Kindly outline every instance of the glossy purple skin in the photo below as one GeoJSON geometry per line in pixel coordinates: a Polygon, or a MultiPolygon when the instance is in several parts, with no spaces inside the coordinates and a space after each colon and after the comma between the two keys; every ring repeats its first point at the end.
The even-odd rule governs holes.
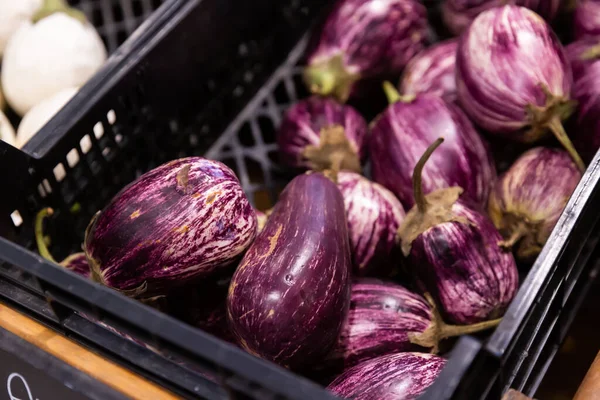
{"type": "Polygon", "coordinates": [[[400,253],[396,241],[396,234],[405,216],[405,212],[400,202],[389,190],[378,184],[370,181],[356,173],[343,171],[338,174],[338,186],[344,199],[355,275],[362,276],[372,274],[376,272],[381,275],[391,272],[395,260],[400,260],[400,253]]]}
{"type": "Polygon", "coordinates": [[[592,160],[597,151],[600,147],[600,114],[600,62],[596,62],[591,65],[586,67],[581,77],[575,82],[572,93],[573,97],[578,103],[577,114],[575,118],[575,129],[570,130],[572,140],[581,157],[588,162],[592,160]]]}
{"type": "Polygon", "coordinates": [[[458,43],[457,39],[451,39],[437,44],[422,51],[410,61],[403,73],[400,83],[400,92],[405,95],[416,95],[422,93],[430,93],[441,96],[450,101],[454,100],[456,96],[456,86],[455,67],[456,51],[458,43]]]}
{"type": "Polygon", "coordinates": [[[132,289],[147,285],[147,290],[144,295],[165,293],[167,289],[207,276],[232,263],[245,250],[255,237],[257,228],[256,216],[243,191],[233,171],[220,162],[208,160],[200,157],[191,157],[172,161],[146,173],[121,191],[97,217],[88,228],[84,248],[91,266],[93,260],[98,266],[101,281],[108,286],[122,290],[132,289]],[[188,165],[189,169],[187,186],[177,177],[188,165]]]}
{"type": "MultiPolygon", "coordinates": [[[[442,5],[442,16],[445,24],[452,33],[458,35],[481,13],[486,10],[506,4],[505,0],[445,0],[442,5]]],[[[562,0],[515,0],[510,3],[531,9],[548,21],[552,21],[559,11],[562,0]]]]}
{"type": "Polygon", "coordinates": [[[424,168],[422,177],[423,189],[425,193],[442,188],[460,185],[465,191],[465,195],[483,206],[486,202],[496,176],[494,164],[485,144],[468,119],[456,105],[447,102],[435,95],[425,94],[408,103],[398,102],[391,105],[376,119],[372,126],[369,146],[373,179],[389,189],[398,197],[407,210],[414,205],[412,182],[412,172],[417,162],[429,145],[441,136],[446,140],[434,153],[424,168]]]}
{"type": "Polygon", "coordinates": [[[470,225],[458,222],[447,222],[434,226],[418,236],[412,244],[409,260],[419,284],[424,292],[428,292],[433,296],[440,308],[445,322],[466,325],[498,318],[502,316],[518,289],[518,273],[513,255],[509,252],[503,251],[497,244],[503,239],[491,221],[484,215],[467,207],[459,200],[452,208],[453,213],[470,221],[470,225]]]}
{"type": "Polygon", "coordinates": [[[397,353],[382,356],[365,361],[346,371],[328,386],[328,390],[341,397],[356,400],[410,400],[417,399],[438,377],[446,362],[443,358],[431,354],[419,353],[397,353]]]}
{"type": "Polygon", "coordinates": [[[342,196],[336,185],[320,173],[311,173],[298,176],[287,185],[262,231],[248,250],[232,278],[227,301],[228,320],[239,344],[250,353],[292,369],[302,369],[323,358],[335,343],[350,303],[350,284],[351,262],[347,227],[342,196]]]}
{"type": "Polygon", "coordinates": [[[579,0],[573,16],[573,20],[574,38],[579,39],[585,37],[596,37],[600,36],[600,2],[597,0],[579,0]]]}
{"type": "Polygon", "coordinates": [[[572,84],[572,73],[563,48],[550,26],[535,13],[524,7],[508,5],[485,11],[478,16],[460,38],[456,60],[457,82],[457,96],[462,108],[475,123],[494,134],[502,135],[517,141],[526,141],[525,130],[530,124],[527,108],[529,105],[544,106],[547,97],[543,90],[544,84],[554,96],[569,97],[572,84]]]}
{"type": "Polygon", "coordinates": [[[68,257],[59,264],[64,267],[86,278],[91,278],[91,272],[89,264],[86,257],[85,253],[81,252],[82,253],[76,253],[68,257]]]}
{"type": "Polygon", "coordinates": [[[325,364],[338,371],[346,369],[355,365],[364,360],[391,353],[413,351],[427,351],[421,347],[411,343],[408,336],[410,332],[422,333],[430,324],[432,320],[431,308],[424,298],[400,285],[371,278],[362,278],[354,281],[352,288],[350,309],[335,347],[328,356],[325,364]]]}
{"type": "Polygon", "coordinates": [[[314,65],[337,55],[343,55],[343,64],[348,72],[360,74],[360,78],[399,74],[411,58],[424,48],[428,34],[426,8],[417,0],[340,0],[329,15],[319,34],[318,44],[308,58],[308,65],[314,65]]]}
{"type": "Polygon", "coordinates": [[[541,246],[546,242],[582,176],[579,170],[568,153],[562,150],[540,147],[536,147],[523,154],[499,179],[490,197],[489,214],[496,226],[501,226],[501,213],[510,213],[530,223],[541,224],[538,236],[541,246]]]}
{"type": "MultiPolygon", "coordinates": [[[[600,38],[589,37],[585,37],[574,42],[565,47],[565,52],[571,66],[575,85],[579,78],[584,75],[589,67],[597,61],[600,60],[600,57],[589,58],[586,54],[592,48],[600,45],[600,38]]],[[[573,92],[576,90],[573,87],[573,92]]]]}
{"type": "Polygon", "coordinates": [[[368,129],[367,122],[353,107],[341,104],[331,98],[313,96],[298,102],[289,108],[278,130],[276,138],[280,154],[280,161],[291,167],[309,169],[310,165],[302,155],[305,148],[310,145],[319,146],[321,129],[337,125],[343,126],[346,135],[360,159],[364,159],[366,153],[365,146],[368,129]]]}

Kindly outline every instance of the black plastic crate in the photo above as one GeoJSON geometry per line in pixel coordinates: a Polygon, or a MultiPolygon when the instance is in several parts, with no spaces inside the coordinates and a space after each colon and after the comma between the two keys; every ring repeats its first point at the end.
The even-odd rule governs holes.
{"type": "MultiPolygon", "coordinates": [[[[92,81],[20,151],[0,142],[0,175],[6,195],[0,197],[0,286],[0,298],[43,322],[186,397],[278,399],[323,399],[334,398],[318,385],[130,299],[46,262],[33,252],[33,217],[42,206],[51,206],[57,212],[49,225],[53,252],[58,260],[79,249],[88,220],[121,188],[147,170],[175,157],[198,154],[224,161],[235,170],[252,203],[271,204],[289,178],[277,165],[274,133],[285,109],[295,100],[306,95],[299,74],[307,31],[332,3],[315,0],[256,0],[251,2],[228,0],[171,0],[146,23],[140,34],[126,43],[92,81]],[[92,317],[151,345],[158,353],[126,339],[84,317],[92,317]],[[68,152],[76,152],[80,161],[72,166],[67,160],[68,152]],[[54,171],[65,169],[66,177],[58,182],[54,171]],[[92,144],[90,152],[82,152],[82,139],[92,144]],[[58,226],[68,233],[58,237],[51,229],[58,226]]],[[[470,337],[460,338],[450,355],[448,365],[424,399],[495,399],[510,386],[532,395],[565,332],[592,275],[596,273],[597,216],[593,209],[599,199],[600,155],[594,159],[572,197],[545,248],[528,274],[501,324],[485,343],[470,337]]]]}

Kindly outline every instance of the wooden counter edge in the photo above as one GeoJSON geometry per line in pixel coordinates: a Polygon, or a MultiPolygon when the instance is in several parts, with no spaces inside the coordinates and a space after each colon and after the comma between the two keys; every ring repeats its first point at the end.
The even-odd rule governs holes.
{"type": "Polygon", "coordinates": [[[20,337],[57,358],[119,392],[133,399],[171,400],[180,398],[163,388],[143,378],[129,370],[103,358],[69,339],[5,305],[0,302],[0,327],[20,337]]]}
{"type": "Polygon", "coordinates": [[[586,374],[575,395],[573,400],[600,400],[600,351],[596,356],[596,357],[586,374]]]}

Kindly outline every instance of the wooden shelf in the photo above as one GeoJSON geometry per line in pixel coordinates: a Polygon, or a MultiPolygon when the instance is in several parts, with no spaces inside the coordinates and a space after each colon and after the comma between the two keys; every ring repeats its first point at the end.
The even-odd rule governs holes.
{"type": "Polygon", "coordinates": [[[575,395],[574,400],[600,400],[600,351],[594,360],[575,395]]]}
{"type": "MultiPolygon", "coordinates": [[[[180,398],[127,369],[107,360],[54,331],[1,303],[0,304],[0,327],[42,350],[46,353],[60,360],[128,398],[135,399],[170,400],[180,398]]],[[[24,354],[22,360],[27,361],[28,357],[24,354]]]]}

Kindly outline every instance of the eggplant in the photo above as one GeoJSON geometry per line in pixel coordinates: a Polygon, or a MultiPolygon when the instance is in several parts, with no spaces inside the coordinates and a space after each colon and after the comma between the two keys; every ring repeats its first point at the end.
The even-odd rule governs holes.
{"type": "Polygon", "coordinates": [[[428,40],[428,30],[426,8],[417,0],[339,0],[321,28],[313,39],[314,45],[307,54],[308,64],[304,72],[304,79],[307,87],[312,93],[324,96],[332,96],[343,103],[350,97],[356,97],[356,83],[362,80],[400,75],[402,70],[411,58],[424,48],[428,40]]]}
{"type": "Polygon", "coordinates": [[[573,129],[572,139],[575,146],[585,160],[591,161],[600,147],[600,120],[598,117],[600,110],[600,62],[596,62],[585,68],[585,72],[575,84],[573,88],[573,96],[579,105],[576,117],[574,121],[575,129],[573,129]]]}
{"type": "Polygon", "coordinates": [[[578,0],[573,17],[573,31],[575,39],[580,39],[586,37],[598,37],[600,34],[600,2],[597,0],[578,0]]]}
{"type": "Polygon", "coordinates": [[[429,157],[442,142],[442,137],[430,146],[419,161],[413,173],[413,187],[416,205],[407,215],[398,233],[404,255],[409,257],[409,263],[421,288],[425,292],[430,293],[440,307],[444,320],[458,324],[471,324],[501,317],[518,289],[518,273],[512,253],[503,251],[499,245],[503,238],[493,224],[483,213],[469,207],[469,202],[461,201],[462,187],[441,188],[424,196],[421,184],[421,176],[423,168],[429,157]]]}
{"type": "Polygon", "coordinates": [[[573,69],[574,83],[572,90],[572,97],[578,104],[576,116],[572,122],[571,138],[576,149],[585,161],[590,163],[600,146],[600,121],[597,117],[600,110],[600,39],[596,37],[585,37],[573,43],[566,47],[566,53],[573,69]]]}
{"type": "Polygon", "coordinates": [[[462,108],[478,126],[499,137],[525,143],[534,143],[544,138],[551,132],[561,144],[571,155],[581,170],[585,170],[585,166],[564,129],[563,122],[574,112],[574,103],[570,98],[572,83],[572,72],[563,47],[550,26],[536,13],[526,8],[512,5],[505,5],[490,9],[478,15],[461,36],[456,55],[457,98],[462,108]]]}
{"type": "Polygon", "coordinates": [[[392,260],[400,259],[400,253],[395,240],[396,233],[405,215],[404,209],[396,197],[388,190],[379,184],[372,182],[358,174],[352,172],[342,171],[337,174],[338,186],[344,199],[350,237],[351,248],[355,274],[361,276],[374,274],[389,275],[395,266],[392,260]]]}
{"type": "MultiPolygon", "coordinates": [[[[85,253],[81,252],[72,254],[59,263],[54,258],[48,250],[43,230],[43,223],[46,218],[54,213],[53,208],[44,208],[36,215],[34,227],[36,242],[40,255],[46,259],[74,272],[82,277],[90,279],[91,275],[91,270],[88,262],[85,253]]],[[[135,343],[158,354],[161,354],[157,349],[144,342],[133,337],[93,317],[81,312],[76,313],[91,322],[101,326],[107,330],[119,336],[135,343]]]]}
{"type": "Polygon", "coordinates": [[[279,150],[281,163],[293,168],[308,169],[319,171],[332,168],[336,170],[344,169],[359,172],[361,168],[361,160],[364,160],[366,153],[366,139],[368,131],[367,122],[352,106],[340,104],[333,99],[313,96],[298,102],[288,109],[277,132],[276,139],[279,150]]]}
{"type": "Polygon", "coordinates": [[[506,240],[500,242],[502,246],[509,249],[515,246],[517,258],[528,261],[537,256],[546,242],[582,176],[580,171],[567,152],[557,149],[538,147],[526,152],[500,177],[490,197],[488,213],[494,223],[506,240]]]}
{"type": "MultiPolygon", "coordinates": [[[[487,10],[506,4],[504,0],[445,0],[441,7],[444,23],[453,34],[457,35],[461,34],[478,15],[487,10]]],[[[542,17],[549,21],[553,20],[559,12],[562,0],[512,0],[510,3],[529,8],[534,11],[542,17]]]]}
{"type": "Polygon", "coordinates": [[[265,226],[245,255],[232,278],[227,299],[228,321],[239,344],[250,353],[274,362],[291,369],[302,369],[322,359],[329,351],[337,339],[350,302],[350,283],[351,263],[349,239],[342,195],[334,183],[322,174],[313,172],[297,176],[284,189],[265,226]]]}
{"type": "Polygon", "coordinates": [[[118,193],[107,206],[92,219],[86,231],[84,249],[91,267],[94,280],[132,297],[151,297],[165,294],[173,288],[216,273],[234,262],[250,244],[256,235],[257,225],[256,215],[244,193],[234,172],[222,163],[198,157],[190,157],[172,161],[147,172],[118,193]]]}
{"type": "Polygon", "coordinates": [[[461,186],[465,191],[465,195],[484,207],[496,176],[493,160],[485,144],[467,117],[458,107],[432,94],[424,94],[417,96],[400,96],[396,90],[390,83],[386,82],[384,86],[391,105],[375,119],[371,126],[371,135],[369,141],[369,148],[373,180],[391,190],[400,200],[406,210],[415,205],[411,188],[411,172],[427,147],[443,132],[447,140],[424,170],[423,183],[425,192],[452,186],[461,186]]]}
{"type": "MultiPolygon", "coordinates": [[[[570,63],[573,75],[574,84],[585,74],[588,68],[599,60],[600,60],[600,39],[597,37],[586,37],[573,42],[565,47],[565,53],[567,58],[570,63]]],[[[576,91],[574,87],[572,91],[576,91]]]]}
{"type": "Polygon", "coordinates": [[[332,382],[327,389],[336,395],[345,398],[356,400],[412,400],[418,398],[438,377],[446,363],[445,359],[435,355],[420,353],[408,352],[385,355],[365,361],[346,371],[332,382]]]}
{"type": "Polygon", "coordinates": [[[329,371],[338,372],[353,366],[365,360],[390,353],[417,351],[437,353],[440,340],[447,338],[476,332],[496,326],[501,320],[486,321],[478,324],[460,326],[444,324],[433,302],[407,289],[401,285],[372,278],[357,278],[352,285],[350,309],[335,346],[324,362],[324,368],[329,371]]]}
{"type": "Polygon", "coordinates": [[[436,44],[422,51],[413,58],[408,64],[403,73],[400,83],[399,89],[404,96],[411,95],[417,95],[421,93],[431,93],[440,96],[449,101],[454,101],[456,96],[455,62],[456,58],[456,51],[458,43],[457,39],[450,39],[436,44]]]}

